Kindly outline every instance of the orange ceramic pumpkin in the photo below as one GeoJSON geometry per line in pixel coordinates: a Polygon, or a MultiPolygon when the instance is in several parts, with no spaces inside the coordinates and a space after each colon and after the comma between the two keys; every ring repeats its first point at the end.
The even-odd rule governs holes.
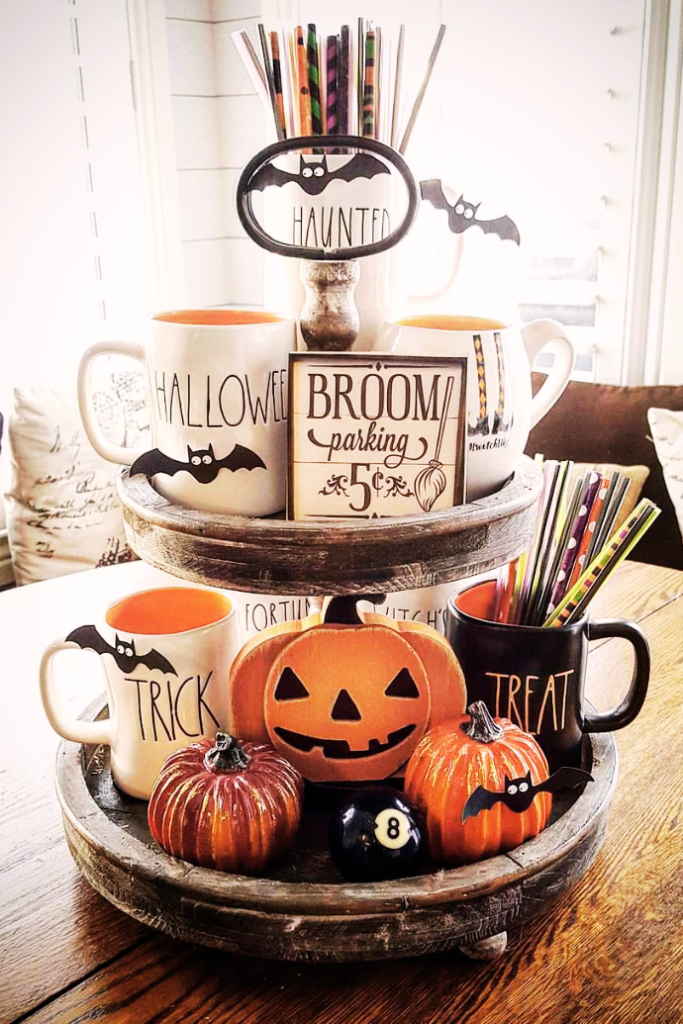
{"type": "Polygon", "coordinates": [[[479,785],[489,791],[504,792],[514,779],[521,786],[537,786],[548,778],[548,766],[544,753],[534,738],[507,719],[493,719],[483,702],[477,702],[468,709],[468,715],[441,723],[427,733],[411,757],[406,769],[405,792],[423,814],[426,824],[430,855],[438,863],[458,865],[472,862],[512,849],[540,832],[548,823],[553,798],[549,792],[539,792],[524,811],[514,811],[499,799],[489,808],[463,820],[464,806],[479,785]]]}
{"type": "Polygon", "coordinates": [[[148,807],[148,822],[154,839],[170,855],[206,867],[238,873],[258,874],[268,862],[283,855],[294,841],[302,812],[303,780],[294,767],[269,745],[235,741],[226,734],[218,733],[215,741],[203,740],[175,752],[167,758],[156,781],[148,807]]]}
{"type": "Polygon", "coordinates": [[[302,621],[268,629],[244,646],[233,666],[230,683],[233,730],[254,740],[267,739],[308,778],[315,782],[380,780],[392,774],[404,764],[431,723],[464,711],[465,687],[459,664],[446,640],[432,628],[419,623],[400,623],[375,613],[360,619],[355,604],[365,597],[333,597],[323,619],[319,614],[302,621]]]}

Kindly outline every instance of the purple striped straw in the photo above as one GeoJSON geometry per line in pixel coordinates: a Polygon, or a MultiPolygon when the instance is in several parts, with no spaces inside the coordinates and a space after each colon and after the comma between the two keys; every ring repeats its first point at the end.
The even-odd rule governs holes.
{"type": "Polygon", "coordinates": [[[338,134],[338,40],[336,35],[329,35],[327,39],[327,96],[326,100],[327,130],[328,135],[338,134]]]}

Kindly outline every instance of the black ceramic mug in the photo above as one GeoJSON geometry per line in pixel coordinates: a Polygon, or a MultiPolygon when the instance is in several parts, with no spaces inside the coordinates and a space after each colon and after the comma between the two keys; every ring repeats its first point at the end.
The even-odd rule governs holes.
{"type": "Polygon", "coordinates": [[[494,717],[508,718],[521,728],[535,736],[547,756],[551,771],[563,765],[580,765],[583,733],[616,731],[633,721],[641,709],[647,692],[650,670],[650,652],[646,637],[638,625],[620,620],[592,621],[585,617],[573,624],[555,628],[517,625],[492,621],[496,581],[488,581],[454,595],[449,600],[446,621],[446,635],[462,667],[466,682],[468,703],[482,699],[494,717]],[[589,640],[616,638],[627,639],[634,647],[635,661],[633,678],[622,704],[610,711],[601,713],[585,710],[584,689],[589,640]]]}

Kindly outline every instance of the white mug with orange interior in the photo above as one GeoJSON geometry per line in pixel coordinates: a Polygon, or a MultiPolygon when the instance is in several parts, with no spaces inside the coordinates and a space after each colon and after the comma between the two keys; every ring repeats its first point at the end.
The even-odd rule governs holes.
{"type": "Polygon", "coordinates": [[[552,407],[564,390],[574,366],[574,346],[563,326],[553,319],[540,319],[518,326],[490,318],[440,314],[425,314],[385,323],[373,351],[388,351],[403,355],[446,356],[465,356],[468,360],[467,383],[467,429],[466,490],[467,500],[472,501],[491,494],[500,488],[512,474],[517,461],[524,451],[530,430],[552,407]],[[534,359],[551,342],[555,347],[555,359],[548,377],[536,395],[532,397],[530,372],[534,359]]]}
{"type": "Polygon", "coordinates": [[[241,645],[236,606],[220,591],[194,587],[171,587],[138,592],[113,603],[100,622],[76,627],[66,638],[53,641],[43,653],[40,669],[41,694],[46,714],[53,728],[62,738],[85,744],[105,744],[111,748],[111,772],[118,787],[133,798],[148,799],[163,762],[175,750],[229,729],[227,681],[232,662],[241,645]],[[61,701],[52,663],[60,651],[78,648],[92,651],[100,657],[105,678],[109,717],[92,723],[75,718],[61,701]]]}
{"type": "Polygon", "coordinates": [[[131,467],[131,474],[144,473],[164,497],[181,506],[207,512],[259,516],[280,512],[285,508],[288,355],[296,346],[296,322],[261,310],[227,309],[191,309],[160,313],[150,319],[147,343],[107,341],[90,346],[81,359],[78,378],[78,400],[85,431],[95,450],[107,460],[131,467]],[[91,372],[95,360],[108,355],[124,355],[141,361],[145,365],[152,440],[149,452],[110,443],[99,426],[94,405],[91,372]]]}

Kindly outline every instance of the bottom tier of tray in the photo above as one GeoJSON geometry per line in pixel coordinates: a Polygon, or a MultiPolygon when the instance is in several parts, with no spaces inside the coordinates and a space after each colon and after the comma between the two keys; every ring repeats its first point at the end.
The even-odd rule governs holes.
{"type": "MultiPolygon", "coordinates": [[[[197,867],[167,856],[152,840],[147,825],[147,804],[122,795],[112,783],[108,749],[63,742],[59,749],[56,774],[67,842],[78,867],[92,887],[125,913],[176,938],[244,954],[277,959],[327,961],[374,960],[420,955],[455,948],[482,959],[500,955],[505,947],[507,929],[536,913],[575,883],[591,864],[603,841],[617,770],[616,748],[611,733],[586,737],[583,763],[595,779],[581,791],[569,791],[555,798],[551,823],[541,835],[510,852],[461,868],[445,870],[425,861],[419,874],[393,881],[364,884],[347,884],[335,870],[325,845],[329,815],[319,791],[308,792],[305,814],[295,850],[265,877],[236,876],[197,867]]],[[[90,721],[102,715],[103,697],[82,716],[90,721]]]]}

